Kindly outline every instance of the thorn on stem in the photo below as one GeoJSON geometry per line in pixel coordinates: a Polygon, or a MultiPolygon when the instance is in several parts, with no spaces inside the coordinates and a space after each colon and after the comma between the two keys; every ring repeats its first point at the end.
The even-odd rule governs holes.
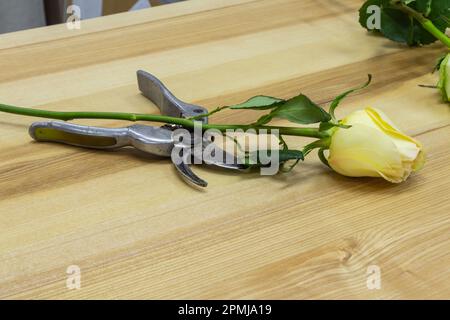
{"type": "Polygon", "coordinates": [[[430,85],[420,84],[417,86],[425,88],[431,88],[435,89],[439,88],[435,85],[430,85]]]}

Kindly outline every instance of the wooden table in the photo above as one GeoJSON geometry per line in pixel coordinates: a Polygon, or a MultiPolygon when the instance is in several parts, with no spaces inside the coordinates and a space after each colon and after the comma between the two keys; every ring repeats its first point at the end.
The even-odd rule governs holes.
{"type": "MultiPolygon", "coordinates": [[[[272,177],[219,171],[197,166],[194,170],[211,184],[203,192],[186,186],[166,159],[150,159],[132,151],[101,152],[60,145],[32,143],[26,128],[36,119],[0,114],[0,298],[267,298],[450,298],[450,201],[449,106],[441,102],[435,90],[419,88],[418,84],[435,84],[436,76],[429,73],[437,57],[446,50],[438,45],[412,50],[366,33],[356,22],[360,1],[276,0],[194,0],[186,2],[82,22],[81,30],[68,31],[64,25],[0,36],[0,99],[4,103],[60,110],[90,110],[158,113],[156,108],[137,91],[135,71],[142,68],[159,76],[180,98],[211,108],[240,101],[257,94],[290,97],[301,91],[322,105],[341,92],[364,81],[368,72],[375,76],[370,88],[349,98],[338,111],[340,118],[351,111],[370,105],[383,109],[403,130],[424,143],[428,159],[425,169],[398,186],[379,179],[352,179],[335,174],[322,165],[314,154],[289,174],[272,177]],[[67,267],[77,265],[81,273],[81,289],[67,289],[67,267]],[[376,267],[380,269],[381,289],[367,288],[376,267]]],[[[246,123],[256,119],[257,113],[224,112],[210,121],[220,123],[246,123]]],[[[81,122],[123,127],[124,123],[108,120],[81,122]]],[[[289,139],[293,147],[303,145],[307,139],[289,139]]]]}

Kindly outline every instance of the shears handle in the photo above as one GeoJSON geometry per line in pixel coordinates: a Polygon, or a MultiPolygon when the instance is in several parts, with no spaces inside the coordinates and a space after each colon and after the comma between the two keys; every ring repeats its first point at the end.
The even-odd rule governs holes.
{"type": "MultiPolygon", "coordinates": [[[[156,105],[160,110],[161,114],[181,118],[188,118],[209,113],[206,108],[184,102],[179,99],[155,76],[143,70],[139,70],[137,73],[138,85],[142,94],[156,105]]],[[[206,124],[208,120],[206,117],[197,120],[206,124]]]]}
{"type": "Polygon", "coordinates": [[[173,146],[172,131],[164,128],[140,125],[135,125],[124,128],[107,128],[78,125],[66,122],[54,121],[49,122],[37,122],[32,124],[29,129],[29,133],[34,140],[42,142],[57,142],[81,147],[99,149],[116,149],[128,146],[132,146],[142,151],[159,156],[170,156],[173,146]]]}
{"type": "MultiPolygon", "coordinates": [[[[172,131],[166,128],[140,125],[135,125],[124,128],[106,128],[78,125],[70,123],[57,121],[39,122],[34,123],[30,126],[29,133],[34,140],[41,142],[56,142],[81,147],[107,150],[121,148],[127,146],[132,146],[144,152],[159,156],[170,157],[174,146],[172,131]]],[[[174,163],[177,170],[186,181],[205,188],[208,183],[193,173],[188,164],[187,157],[191,155],[185,152],[181,163],[174,163]]]]}
{"type": "Polygon", "coordinates": [[[57,142],[76,146],[99,149],[113,149],[120,148],[129,144],[126,138],[127,134],[127,128],[113,129],[77,125],[65,122],[53,121],[51,122],[37,122],[32,124],[29,129],[29,133],[34,140],[41,142],[57,142]]]}

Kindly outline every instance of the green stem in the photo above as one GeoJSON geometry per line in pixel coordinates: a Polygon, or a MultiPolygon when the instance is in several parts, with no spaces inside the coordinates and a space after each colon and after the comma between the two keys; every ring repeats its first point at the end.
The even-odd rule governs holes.
{"type": "MultiPolygon", "coordinates": [[[[4,112],[9,113],[27,116],[46,118],[66,121],[76,119],[111,119],[133,121],[148,121],[175,124],[186,128],[193,129],[195,125],[195,121],[188,119],[159,115],[113,112],[70,112],[52,111],[26,108],[0,104],[0,112],[4,112]]],[[[224,132],[227,130],[233,130],[240,129],[244,130],[253,129],[257,131],[264,130],[270,132],[273,130],[278,130],[280,135],[284,135],[301,136],[317,138],[323,138],[328,136],[327,132],[322,132],[315,128],[303,128],[289,127],[267,126],[239,125],[217,124],[206,124],[202,125],[202,130],[215,129],[224,132]]]]}
{"type": "Polygon", "coordinates": [[[328,149],[331,143],[331,138],[329,137],[327,137],[320,140],[315,141],[305,146],[302,151],[304,155],[304,156],[308,155],[311,151],[317,148],[326,149],[328,149]]]}
{"type": "Polygon", "coordinates": [[[446,34],[442,32],[435,26],[431,20],[427,19],[424,15],[408,6],[398,1],[394,1],[394,6],[400,10],[404,12],[418,21],[422,26],[426,30],[439,40],[450,49],[450,38],[446,36],[446,34]]]}
{"type": "Polygon", "coordinates": [[[319,159],[320,159],[322,163],[331,168],[331,167],[324,153],[324,152],[326,149],[327,148],[323,148],[319,149],[318,153],[319,159]]]}

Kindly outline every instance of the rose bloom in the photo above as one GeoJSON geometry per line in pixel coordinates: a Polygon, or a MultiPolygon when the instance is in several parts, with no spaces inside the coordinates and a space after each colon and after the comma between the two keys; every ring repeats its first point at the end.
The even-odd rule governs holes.
{"type": "Polygon", "coordinates": [[[411,172],[419,170],[423,166],[425,158],[421,143],[402,133],[382,111],[372,108],[367,108],[352,113],[341,122],[346,125],[351,125],[349,129],[339,128],[332,134],[328,162],[331,168],[342,175],[353,177],[380,177],[394,183],[399,183],[407,179],[411,172]]]}

